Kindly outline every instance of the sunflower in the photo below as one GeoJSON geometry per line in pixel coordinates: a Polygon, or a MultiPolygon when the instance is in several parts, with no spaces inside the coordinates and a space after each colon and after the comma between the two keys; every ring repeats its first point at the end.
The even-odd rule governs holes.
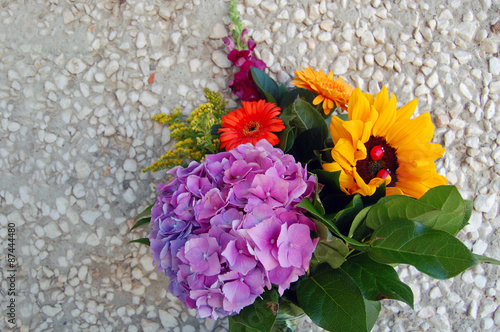
{"type": "Polygon", "coordinates": [[[263,100],[248,102],[243,101],[243,107],[235,110],[222,117],[222,128],[217,132],[222,133],[220,137],[221,144],[221,148],[226,147],[227,152],[241,144],[250,143],[254,145],[261,139],[266,139],[270,144],[275,145],[279,143],[279,138],[272,132],[279,132],[285,128],[283,121],[278,118],[281,109],[273,103],[269,103],[263,100]]]}
{"type": "Polygon", "coordinates": [[[300,88],[305,88],[318,94],[313,101],[314,106],[323,102],[323,109],[325,114],[328,115],[335,104],[336,106],[346,110],[349,99],[353,89],[349,84],[345,83],[341,77],[334,80],[332,71],[331,70],[327,76],[322,70],[315,71],[309,67],[304,70],[301,66],[301,71],[295,71],[295,78],[292,82],[294,85],[300,88]]]}
{"type": "Polygon", "coordinates": [[[441,157],[445,150],[440,144],[429,143],[434,135],[434,127],[429,113],[425,113],[411,120],[417,105],[416,99],[398,109],[395,95],[389,101],[389,95],[385,85],[377,95],[364,94],[359,89],[355,89],[351,95],[348,107],[348,121],[343,121],[337,117],[333,117],[330,126],[331,136],[335,145],[332,151],[333,163],[327,163],[323,165],[324,169],[330,171],[341,171],[340,182],[342,189],[349,194],[359,193],[365,196],[373,194],[378,186],[385,182],[387,186],[387,195],[402,194],[420,198],[428,189],[448,183],[446,178],[437,174],[434,160],[441,157]]]}

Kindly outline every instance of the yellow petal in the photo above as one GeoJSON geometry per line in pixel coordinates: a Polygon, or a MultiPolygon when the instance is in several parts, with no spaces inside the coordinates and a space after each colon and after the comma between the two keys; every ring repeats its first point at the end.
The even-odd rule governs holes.
{"type": "Polygon", "coordinates": [[[414,99],[402,107],[397,110],[397,114],[396,121],[399,122],[397,121],[409,120],[415,111],[417,106],[417,99],[414,99]]]}
{"type": "Polygon", "coordinates": [[[313,101],[313,104],[316,105],[320,104],[322,101],[323,103],[324,97],[321,95],[317,95],[313,101]]]}
{"type": "Polygon", "coordinates": [[[395,96],[393,94],[391,99],[389,101],[387,91],[384,85],[383,89],[379,95],[384,91],[386,95],[382,95],[380,99],[378,95],[376,96],[374,106],[378,112],[378,118],[373,127],[372,134],[376,136],[382,137],[386,135],[388,131],[394,123],[396,119],[396,113],[397,101],[395,96]]]}
{"type": "Polygon", "coordinates": [[[337,144],[338,140],[343,137],[345,138],[351,136],[349,132],[343,127],[343,125],[345,121],[341,120],[340,118],[336,116],[332,116],[330,124],[330,131],[333,143],[337,144]]]}
{"type": "Polygon", "coordinates": [[[359,88],[355,88],[351,95],[348,106],[348,112],[350,120],[359,120],[363,121],[369,118],[370,109],[370,105],[359,88]]]}
{"type": "Polygon", "coordinates": [[[387,142],[392,146],[403,146],[416,143],[428,143],[432,139],[434,132],[434,127],[429,113],[425,113],[416,118],[398,122],[396,126],[392,126],[387,133],[387,142]]]}
{"type": "Polygon", "coordinates": [[[338,162],[340,166],[346,170],[350,170],[355,163],[354,157],[355,151],[350,141],[342,137],[337,143],[332,151],[331,151],[333,159],[338,162]]]}

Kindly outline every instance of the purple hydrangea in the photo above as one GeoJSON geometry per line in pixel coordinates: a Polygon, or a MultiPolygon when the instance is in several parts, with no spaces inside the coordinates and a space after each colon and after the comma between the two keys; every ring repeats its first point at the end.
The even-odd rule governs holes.
{"type": "Polygon", "coordinates": [[[187,168],[176,167],[166,172],[174,177],[170,182],[155,186],[159,193],[152,211],[152,231],[149,236],[155,265],[171,279],[168,290],[183,301],[190,308],[197,308],[198,316],[215,318],[238,313],[242,308],[251,304],[268,288],[276,284],[281,295],[292,283],[305,274],[319,238],[311,239],[311,232],[316,230],[315,224],[303,214],[303,210],[294,206],[304,198],[312,199],[316,186],[315,178],[308,175],[307,170],[291,156],[272,146],[264,139],[253,146],[250,142],[229,151],[207,156],[203,163],[192,162],[187,168]]]}

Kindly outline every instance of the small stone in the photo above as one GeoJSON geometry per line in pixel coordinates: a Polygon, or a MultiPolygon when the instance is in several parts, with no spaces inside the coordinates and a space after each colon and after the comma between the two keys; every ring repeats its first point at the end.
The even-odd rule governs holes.
{"type": "Polygon", "coordinates": [[[57,224],[55,222],[51,222],[51,223],[45,226],[44,229],[45,233],[49,238],[54,239],[62,235],[62,233],[59,228],[57,224]]]}
{"type": "Polygon", "coordinates": [[[142,319],[141,322],[141,327],[142,331],[147,332],[155,332],[159,330],[160,326],[158,323],[146,319],[142,319]]]}
{"type": "Polygon", "coordinates": [[[137,164],[136,160],[132,159],[127,159],[124,161],[123,168],[124,170],[130,172],[136,172],[137,170],[137,164]]]}
{"type": "MultiPolygon", "coordinates": [[[[161,309],[158,310],[159,313],[159,317],[162,325],[165,329],[173,329],[173,328],[178,326],[178,322],[175,317],[179,315],[178,313],[175,313],[175,316],[171,314],[171,313],[161,309]]],[[[248,2],[248,0],[247,0],[247,4],[248,2]]]]}
{"type": "Polygon", "coordinates": [[[469,306],[468,311],[469,316],[473,319],[476,319],[477,317],[478,308],[478,304],[476,300],[472,300],[469,306]]]}
{"type": "Polygon", "coordinates": [[[151,107],[157,105],[159,101],[157,97],[155,95],[148,91],[144,91],[140,94],[139,99],[140,103],[144,106],[147,107],[151,107]]]}
{"type": "Polygon", "coordinates": [[[375,40],[381,44],[385,44],[386,42],[386,31],[384,27],[378,27],[373,31],[373,35],[375,39],[375,40]]]}
{"type": "Polygon", "coordinates": [[[500,59],[496,57],[491,57],[489,60],[489,72],[492,74],[497,76],[500,75],[500,59]]]}
{"type": "Polygon", "coordinates": [[[255,7],[259,6],[262,1],[263,0],[246,0],[245,3],[247,6],[251,7],[255,7]]]}
{"type": "Polygon", "coordinates": [[[306,16],[306,15],[305,11],[301,8],[297,8],[293,10],[291,17],[292,22],[299,24],[303,22],[305,20],[306,16]]]}
{"type": "Polygon", "coordinates": [[[78,272],[78,277],[81,281],[85,281],[87,276],[88,270],[88,266],[84,265],[82,266],[81,266],[78,272]]]}
{"type": "Polygon", "coordinates": [[[221,51],[217,51],[219,50],[212,52],[212,60],[218,67],[223,68],[229,68],[232,66],[232,62],[227,58],[227,54],[221,51]]]}
{"type": "Polygon", "coordinates": [[[94,246],[94,247],[99,245],[100,241],[97,235],[93,233],[87,237],[86,242],[89,245],[94,246]]]}
{"type": "Polygon", "coordinates": [[[434,88],[439,82],[439,77],[437,73],[438,72],[433,72],[428,78],[426,82],[426,84],[429,88],[434,89],[434,88]]]}
{"type": "Polygon", "coordinates": [[[488,213],[493,207],[495,203],[496,195],[497,194],[488,194],[490,195],[483,194],[479,194],[481,195],[477,195],[476,199],[474,201],[474,207],[476,211],[488,213]]]}
{"type": "Polygon", "coordinates": [[[142,31],[137,34],[136,42],[136,46],[139,50],[140,49],[144,48],[147,44],[147,40],[145,35],[142,31]]]}
{"type": "Polygon", "coordinates": [[[75,169],[78,179],[87,179],[91,173],[92,170],[91,170],[90,166],[86,162],[82,160],[78,160],[75,164],[75,169]]]}
{"type": "Polygon", "coordinates": [[[325,20],[320,23],[320,28],[325,31],[330,32],[335,24],[336,23],[332,20],[325,20]]]}
{"type": "Polygon", "coordinates": [[[42,307],[42,312],[48,316],[50,317],[54,317],[56,315],[63,310],[62,309],[60,306],[53,307],[48,305],[46,305],[42,307]]]}
{"type": "Polygon", "coordinates": [[[376,45],[373,34],[369,31],[365,31],[362,35],[360,44],[369,48],[374,48],[376,45]]]}
{"type": "Polygon", "coordinates": [[[71,58],[67,63],[65,68],[72,74],[79,74],[86,70],[87,66],[81,59],[77,58],[71,58]]]}
{"type": "Polygon", "coordinates": [[[349,60],[346,56],[340,55],[342,56],[337,57],[333,65],[333,71],[334,75],[342,75],[346,73],[347,73],[349,66],[349,60]]]}
{"type": "Polygon", "coordinates": [[[120,66],[119,65],[118,61],[114,60],[113,60],[109,62],[109,63],[105,68],[105,74],[108,78],[112,75],[117,72],[120,66]]]}
{"type": "Polygon", "coordinates": [[[93,226],[97,218],[98,218],[103,214],[99,211],[94,211],[86,210],[82,212],[81,217],[84,222],[91,226],[93,226]]]}
{"type": "Polygon", "coordinates": [[[81,198],[85,196],[86,194],[86,192],[83,185],[81,183],[77,183],[73,188],[73,195],[77,198],[81,198]]]}
{"type": "Polygon", "coordinates": [[[472,59],[472,55],[470,53],[463,51],[458,51],[454,53],[455,58],[459,61],[461,65],[463,65],[470,61],[472,59]]]}
{"type": "Polygon", "coordinates": [[[476,33],[477,30],[479,26],[477,22],[463,22],[457,26],[457,35],[467,42],[471,42],[476,33]]]}
{"type": "Polygon", "coordinates": [[[69,208],[69,203],[67,199],[63,197],[58,197],[55,202],[56,204],[56,208],[61,215],[63,215],[66,213],[68,206],[69,208]]]}
{"type": "Polygon", "coordinates": [[[466,85],[464,83],[460,83],[459,85],[459,89],[463,96],[468,100],[472,100],[473,97],[466,85]]]}
{"type": "Polygon", "coordinates": [[[123,194],[123,198],[128,204],[133,203],[136,199],[136,197],[132,189],[130,188],[128,188],[123,194]]]}
{"type": "Polygon", "coordinates": [[[269,30],[265,29],[263,30],[257,30],[253,32],[252,36],[253,40],[257,43],[261,43],[266,41],[267,40],[271,37],[271,34],[269,30]]]}
{"type": "Polygon", "coordinates": [[[228,36],[228,34],[225,27],[222,23],[218,22],[213,27],[210,35],[209,36],[210,39],[221,39],[228,36]]]}
{"type": "Polygon", "coordinates": [[[63,11],[63,23],[66,25],[74,21],[75,19],[75,17],[72,12],[68,9],[67,9],[63,11]]]}

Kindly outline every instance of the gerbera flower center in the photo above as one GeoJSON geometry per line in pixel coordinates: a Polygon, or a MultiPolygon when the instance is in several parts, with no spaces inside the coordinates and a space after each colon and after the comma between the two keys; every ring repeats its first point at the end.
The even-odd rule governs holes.
{"type": "Polygon", "coordinates": [[[399,166],[396,154],[396,150],[386,142],[385,138],[372,136],[365,144],[368,155],[366,159],[357,162],[356,167],[358,173],[365,183],[369,183],[374,178],[378,177],[385,178],[389,175],[391,176],[391,183],[387,186],[394,187],[397,181],[396,171],[399,166]],[[373,151],[378,153],[370,153],[373,151]],[[381,150],[383,153],[379,154],[381,150]]]}
{"type": "Polygon", "coordinates": [[[246,125],[242,128],[242,132],[246,135],[249,136],[255,134],[257,131],[258,133],[261,126],[261,124],[257,121],[249,121],[249,122],[245,124],[246,125]]]}

